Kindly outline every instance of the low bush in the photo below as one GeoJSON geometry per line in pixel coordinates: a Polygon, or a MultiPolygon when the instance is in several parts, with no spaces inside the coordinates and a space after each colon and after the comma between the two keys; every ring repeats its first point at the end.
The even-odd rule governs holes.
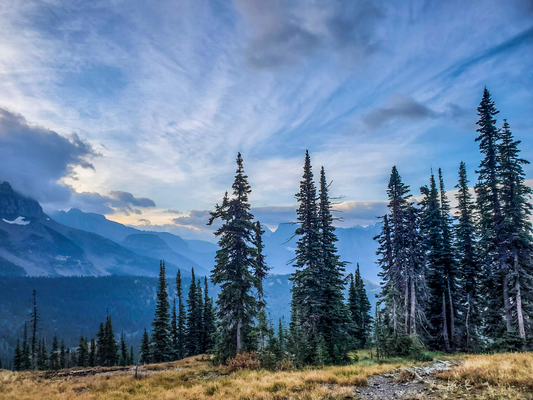
{"type": "Polygon", "coordinates": [[[237,354],[235,358],[231,358],[227,360],[227,365],[230,372],[241,370],[256,370],[260,368],[260,364],[257,353],[253,352],[243,352],[238,354],[237,354]]]}

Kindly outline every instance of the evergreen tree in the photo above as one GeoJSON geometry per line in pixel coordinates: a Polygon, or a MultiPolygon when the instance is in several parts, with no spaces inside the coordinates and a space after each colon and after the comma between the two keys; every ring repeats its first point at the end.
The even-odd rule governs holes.
{"type": "Polygon", "coordinates": [[[484,157],[479,166],[478,175],[478,182],[475,187],[478,218],[479,239],[480,252],[483,256],[482,260],[485,292],[484,297],[485,323],[485,333],[493,338],[502,336],[504,331],[511,332],[512,328],[511,301],[509,293],[510,272],[505,268],[506,257],[504,243],[499,239],[504,236],[502,231],[503,223],[501,210],[499,189],[501,185],[498,173],[499,167],[497,151],[501,136],[496,124],[494,117],[498,112],[489,92],[485,87],[481,102],[477,110],[479,117],[477,130],[479,134],[476,139],[479,143],[479,148],[484,157]],[[506,330],[502,325],[502,314],[505,322],[506,330]]]}
{"type": "Polygon", "coordinates": [[[23,334],[23,339],[21,351],[21,370],[26,371],[26,370],[30,370],[32,366],[31,363],[31,350],[29,342],[28,344],[27,330],[27,326],[26,322],[25,322],[23,334]]]}
{"type": "Polygon", "coordinates": [[[90,367],[94,367],[96,364],[96,344],[94,338],[91,338],[88,362],[90,367]]]}
{"type": "Polygon", "coordinates": [[[177,349],[177,355],[178,359],[182,359],[185,355],[185,351],[186,327],[185,328],[186,321],[186,317],[185,306],[183,302],[182,284],[181,277],[181,272],[179,269],[176,278],[176,283],[178,302],[178,311],[177,334],[177,340],[178,344],[177,349]]]}
{"type": "Polygon", "coordinates": [[[76,352],[77,358],[77,366],[85,367],[89,366],[89,356],[87,340],[84,336],[81,336],[80,338],[78,347],[76,352]]]}
{"type": "Polygon", "coordinates": [[[279,319],[278,332],[278,337],[280,348],[280,350],[282,355],[285,353],[286,349],[286,335],[285,330],[283,326],[281,318],[279,319]]]}
{"type": "Polygon", "coordinates": [[[37,348],[37,344],[38,324],[40,320],[40,316],[37,309],[36,294],[35,288],[32,293],[31,306],[32,304],[32,310],[30,314],[32,333],[30,344],[30,349],[31,351],[30,356],[32,367],[34,370],[36,366],[37,348]]]}
{"type": "Polygon", "coordinates": [[[172,351],[172,358],[173,360],[177,360],[179,359],[178,354],[179,349],[178,332],[178,325],[176,309],[176,300],[174,297],[173,302],[171,322],[171,329],[172,351]]]}
{"type": "Polygon", "coordinates": [[[319,205],[317,214],[318,220],[320,250],[319,273],[317,277],[321,285],[321,293],[319,311],[320,316],[319,329],[319,335],[326,344],[327,352],[333,355],[333,362],[339,363],[348,361],[348,351],[353,347],[353,340],[351,336],[351,322],[348,309],[344,301],[344,291],[345,278],[343,274],[346,262],[341,262],[335,244],[338,240],[335,233],[331,211],[332,206],[329,198],[328,187],[324,167],[322,167],[320,176],[319,205]],[[336,345],[338,352],[333,352],[336,345]],[[336,353],[341,358],[336,358],[336,353]]]}
{"type": "Polygon", "coordinates": [[[464,316],[462,337],[463,347],[468,351],[476,351],[479,347],[479,338],[481,323],[479,301],[479,289],[481,274],[475,234],[475,229],[474,215],[475,207],[469,189],[465,163],[461,161],[459,171],[459,181],[455,188],[458,189],[456,197],[458,203],[456,216],[457,222],[455,226],[455,251],[457,255],[458,265],[458,269],[462,272],[460,276],[462,291],[461,297],[464,316]]]}
{"type": "MultiPolygon", "coordinates": [[[[349,276],[348,301],[348,306],[352,320],[352,325],[353,331],[352,335],[355,339],[359,339],[359,334],[361,327],[360,317],[361,313],[360,297],[358,295],[356,288],[354,276],[355,275],[351,274],[349,276]]],[[[361,347],[360,343],[357,344],[361,347]]]]}
{"type": "Polygon", "coordinates": [[[194,272],[192,268],[191,275],[192,273],[191,285],[189,286],[187,306],[188,307],[187,320],[186,350],[186,354],[189,356],[200,354],[202,336],[201,323],[202,317],[198,302],[199,295],[198,294],[198,289],[194,272]]]}
{"type": "Polygon", "coordinates": [[[60,369],[64,369],[65,367],[66,352],[65,349],[64,341],[62,339],[60,349],[60,369]]]}
{"type": "Polygon", "coordinates": [[[532,189],[525,184],[525,174],[522,166],[529,164],[527,160],[520,158],[518,146],[521,142],[515,140],[508,124],[505,118],[501,134],[501,142],[498,148],[498,155],[500,166],[498,173],[501,184],[501,204],[503,221],[501,230],[505,236],[499,240],[504,242],[507,257],[505,261],[505,271],[509,280],[504,283],[510,287],[512,314],[512,327],[514,331],[518,326],[518,334],[522,339],[526,339],[526,331],[531,330],[530,322],[533,317],[533,275],[532,252],[533,248],[532,227],[530,220],[532,206],[528,201],[533,193],[532,189]]]}
{"type": "Polygon", "coordinates": [[[196,290],[197,298],[196,303],[197,307],[198,317],[195,322],[197,326],[196,327],[196,331],[199,332],[197,354],[201,354],[205,353],[205,341],[204,320],[203,315],[204,311],[204,307],[203,294],[201,282],[200,278],[198,278],[196,287],[197,291],[196,290]]]}
{"type": "Polygon", "coordinates": [[[47,370],[49,365],[48,362],[48,356],[46,348],[46,346],[44,338],[43,338],[38,342],[37,351],[37,369],[41,371],[47,370]]]}
{"type": "Polygon", "coordinates": [[[301,351],[297,357],[304,357],[303,363],[312,363],[315,353],[305,351],[306,347],[316,348],[318,338],[316,334],[319,330],[320,317],[322,312],[322,273],[321,256],[322,248],[320,240],[316,188],[314,181],[310,157],[308,151],[306,151],[303,176],[300,182],[300,191],[295,196],[299,204],[297,212],[298,227],[294,234],[299,236],[293,265],[296,269],[290,278],[293,282],[292,293],[292,306],[291,325],[293,320],[298,327],[302,329],[305,336],[301,339],[307,341],[306,345],[296,350],[301,351]],[[293,314],[297,311],[297,316],[293,314]]]}
{"type": "Polygon", "coordinates": [[[372,318],[370,314],[371,310],[371,305],[368,298],[363,280],[360,274],[359,264],[357,264],[354,281],[357,297],[357,302],[359,305],[359,316],[357,320],[358,331],[356,337],[359,341],[359,345],[363,349],[367,347],[367,343],[371,333],[372,318]]]}
{"type": "Polygon", "coordinates": [[[157,302],[154,320],[152,323],[153,329],[152,337],[151,337],[153,346],[152,357],[152,361],[157,363],[167,361],[172,357],[172,345],[170,335],[170,320],[169,309],[170,307],[167,296],[167,287],[165,275],[165,265],[163,261],[160,264],[160,270],[158,287],[157,292],[157,302]]]}
{"type": "Polygon", "coordinates": [[[140,356],[139,363],[142,364],[146,364],[151,363],[150,344],[150,339],[148,333],[145,329],[143,334],[140,351],[140,356]]]}
{"type": "Polygon", "coordinates": [[[54,335],[52,346],[50,354],[50,369],[53,370],[58,370],[60,367],[60,357],[58,349],[58,343],[57,336],[54,335]]]}
{"type": "Polygon", "coordinates": [[[260,252],[257,247],[257,235],[262,233],[253,220],[248,199],[251,189],[244,171],[242,158],[239,152],[237,159],[237,170],[233,186],[233,198],[230,200],[226,192],[221,206],[217,204],[208,224],[210,225],[217,219],[221,219],[223,225],[214,233],[219,239],[219,249],[216,256],[216,264],[211,276],[212,283],[220,285],[221,289],[217,302],[218,314],[221,325],[220,331],[221,339],[217,345],[217,352],[219,360],[224,360],[253,345],[252,327],[260,309],[265,305],[261,297],[263,280],[267,272],[267,268],[258,256],[260,252]]]}
{"type": "Polygon", "coordinates": [[[19,339],[17,339],[17,343],[15,349],[13,364],[14,371],[21,371],[22,369],[22,353],[19,341],[19,339]]]}
{"type": "Polygon", "coordinates": [[[128,350],[125,341],[124,333],[123,332],[121,336],[120,347],[120,352],[119,365],[124,366],[128,365],[129,357],[128,350]]]}
{"type": "Polygon", "coordinates": [[[129,362],[128,365],[135,365],[136,363],[134,357],[134,353],[133,346],[130,346],[129,362]]]}
{"type": "Polygon", "coordinates": [[[100,323],[99,328],[97,335],[97,342],[96,347],[97,351],[96,356],[96,365],[102,366],[105,365],[107,358],[108,358],[107,353],[107,347],[104,323],[100,323]]]}
{"type": "Polygon", "coordinates": [[[204,305],[203,322],[204,342],[203,346],[206,352],[212,349],[214,345],[213,336],[215,332],[215,312],[212,298],[209,297],[208,291],[208,287],[207,276],[204,279],[204,305]]]}

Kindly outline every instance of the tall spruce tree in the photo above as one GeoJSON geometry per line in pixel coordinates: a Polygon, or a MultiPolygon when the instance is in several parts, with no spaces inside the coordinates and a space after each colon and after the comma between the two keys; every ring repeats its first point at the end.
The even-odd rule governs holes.
{"type": "MultiPolygon", "coordinates": [[[[91,338],[90,345],[88,362],[90,367],[94,367],[96,364],[96,343],[94,339],[95,338],[91,338]]],[[[56,351],[57,349],[57,340],[56,342],[56,351]]]]}
{"type": "Polygon", "coordinates": [[[168,301],[167,285],[165,273],[166,273],[165,265],[164,261],[161,261],[157,293],[157,300],[154,321],[152,322],[153,332],[151,337],[152,343],[152,361],[158,363],[170,360],[172,357],[172,345],[170,335],[171,328],[169,311],[170,305],[168,301]]]}
{"type": "Polygon", "coordinates": [[[149,335],[146,329],[145,329],[143,334],[140,351],[140,356],[139,363],[142,364],[146,364],[151,363],[150,341],[149,335]]]}
{"type": "Polygon", "coordinates": [[[359,263],[357,266],[355,273],[354,281],[357,299],[357,303],[359,304],[359,317],[357,318],[358,324],[357,323],[358,328],[356,337],[359,341],[359,346],[364,349],[366,347],[371,334],[372,323],[373,319],[371,315],[371,305],[367,295],[363,279],[360,274],[359,263]]]}
{"type": "Polygon", "coordinates": [[[31,357],[31,350],[30,345],[28,342],[27,328],[27,324],[26,321],[24,325],[23,338],[21,352],[21,370],[29,370],[32,368],[31,357]]]}
{"type": "Polygon", "coordinates": [[[345,303],[343,293],[345,281],[344,272],[346,263],[341,261],[336,248],[337,239],[331,211],[332,206],[329,198],[328,187],[324,168],[322,166],[320,176],[319,205],[317,214],[318,222],[320,248],[319,275],[317,277],[321,286],[319,313],[320,318],[319,327],[319,332],[326,344],[326,349],[333,358],[333,362],[339,363],[348,361],[348,351],[352,348],[354,343],[351,337],[351,321],[348,309],[345,303]]]}
{"type": "Polygon", "coordinates": [[[531,323],[533,316],[533,264],[532,260],[533,240],[532,235],[533,229],[530,220],[532,207],[529,201],[533,193],[532,189],[525,184],[525,174],[522,166],[529,164],[527,160],[520,158],[518,146],[521,142],[515,140],[506,119],[501,130],[501,141],[498,147],[498,156],[500,167],[498,173],[501,184],[500,192],[503,223],[502,229],[504,237],[500,238],[505,244],[507,258],[505,267],[506,275],[510,278],[507,283],[510,287],[512,314],[512,327],[514,331],[518,327],[518,334],[522,339],[526,339],[526,333],[531,334],[531,323]]]}
{"type": "Polygon", "coordinates": [[[461,161],[459,169],[459,180],[456,186],[457,192],[455,196],[458,202],[456,214],[457,223],[454,227],[455,233],[455,252],[457,257],[458,269],[460,272],[462,310],[464,309],[462,325],[464,326],[461,336],[462,347],[468,351],[474,351],[479,350],[481,321],[479,297],[481,274],[476,236],[476,230],[474,218],[475,206],[469,189],[465,163],[461,161]]]}
{"type": "Polygon", "coordinates": [[[177,334],[177,355],[178,359],[182,359],[185,355],[186,325],[186,317],[185,306],[183,300],[183,296],[181,275],[181,271],[178,270],[176,278],[176,292],[178,299],[178,311],[177,334]]]}
{"type": "Polygon", "coordinates": [[[179,358],[178,354],[179,350],[178,323],[176,309],[176,300],[174,297],[173,301],[171,321],[171,330],[172,352],[172,359],[174,360],[178,360],[179,358]]]}
{"type": "Polygon", "coordinates": [[[32,292],[31,304],[32,308],[30,315],[31,323],[31,328],[32,330],[30,344],[30,351],[31,349],[30,357],[33,370],[36,366],[36,361],[37,353],[36,349],[37,343],[38,337],[37,339],[38,329],[39,331],[38,325],[40,320],[40,316],[37,308],[36,293],[35,288],[32,292]]]}
{"type": "Polygon", "coordinates": [[[56,335],[54,335],[52,346],[49,359],[50,361],[50,369],[53,370],[58,370],[60,367],[60,363],[58,347],[58,340],[56,335]]]}
{"type": "Polygon", "coordinates": [[[267,272],[267,267],[259,259],[259,251],[257,247],[257,234],[261,234],[260,230],[253,220],[248,199],[251,189],[244,171],[242,156],[239,152],[237,159],[237,169],[233,186],[233,196],[230,200],[226,192],[221,206],[217,204],[208,223],[210,225],[217,219],[221,220],[222,226],[214,232],[219,239],[219,249],[216,255],[216,265],[212,272],[211,279],[214,284],[219,284],[221,289],[217,302],[218,316],[221,326],[219,333],[220,338],[216,351],[219,359],[223,360],[253,346],[252,326],[260,310],[264,306],[264,302],[260,295],[263,291],[263,280],[267,272]]]}
{"type": "Polygon", "coordinates": [[[77,366],[85,367],[89,366],[89,355],[87,339],[83,336],[81,336],[79,340],[79,342],[78,347],[76,351],[77,359],[77,366]]]}
{"type": "Polygon", "coordinates": [[[506,267],[506,253],[503,241],[503,221],[500,202],[500,188],[501,184],[498,172],[500,167],[498,160],[498,147],[501,137],[494,118],[499,112],[496,108],[489,91],[485,87],[481,101],[477,110],[479,118],[477,122],[479,135],[476,139],[479,144],[479,148],[484,157],[479,166],[478,175],[478,181],[475,187],[478,217],[479,245],[481,249],[484,281],[483,285],[486,289],[484,294],[485,334],[493,338],[500,337],[504,331],[512,332],[512,323],[511,302],[509,291],[510,272],[506,267]]]}
{"type": "Polygon", "coordinates": [[[197,306],[198,317],[195,322],[197,326],[196,327],[196,331],[199,332],[199,336],[197,353],[201,354],[205,353],[205,342],[204,319],[204,306],[202,286],[200,278],[198,278],[196,287],[197,289],[197,298],[196,302],[197,306]]]}
{"type": "Polygon", "coordinates": [[[209,297],[208,291],[208,287],[207,276],[204,279],[204,301],[203,324],[204,342],[203,346],[206,352],[212,350],[214,344],[213,339],[213,335],[215,332],[216,323],[215,318],[215,312],[212,298],[209,297]]]}
{"type": "Polygon", "coordinates": [[[22,369],[22,355],[19,338],[18,340],[17,338],[17,342],[14,353],[13,368],[14,371],[21,371],[22,369]]]}
{"type": "Polygon", "coordinates": [[[304,363],[313,363],[314,352],[307,354],[306,349],[318,349],[318,336],[322,302],[322,287],[321,248],[316,189],[309,153],[306,151],[303,176],[300,182],[300,190],[295,196],[299,204],[297,211],[298,226],[294,235],[299,236],[293,265],[296,269],[290,278],[293,282],[291,308],[291,330],[293,331],[296,326],[303,331],[306,345],[293,350],[300,351],[299,355],[304,363]]]}
{"type": "Polygon", "coordinates": [[[199,296],[198,293],[198,289],[195,276],[194,269],[191,270],[192,276],[191,283],[189,287],[187,306],[188,307],[187,320],[186,347],[186,352],[188,356],[199,354],[201,350],[202,332],[201,325],[202,315],[202,311],[199,306],[198,301],[199,296]]]}

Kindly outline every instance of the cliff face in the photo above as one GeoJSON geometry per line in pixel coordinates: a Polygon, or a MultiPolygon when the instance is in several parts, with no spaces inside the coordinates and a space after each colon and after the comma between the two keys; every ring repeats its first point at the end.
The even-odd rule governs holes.
{"type": "Polygon", "coordinates": [[[4,218],[8,220],[14,220],[20,216],[29,218],[33,217],[42,218],[46,217],[41,207],[37,201],[24,197],[14,191],[8,182],[3,182],[0,186],[0,218],[4,218]]]}

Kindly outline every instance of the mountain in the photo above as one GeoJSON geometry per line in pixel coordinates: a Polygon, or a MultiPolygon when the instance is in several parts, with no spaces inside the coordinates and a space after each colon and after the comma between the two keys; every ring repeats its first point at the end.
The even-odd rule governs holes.
{"type": "MultiPolygon", "coordinates": [[[[25,197],[14,191],[8,182],[0,184],[0,276],[71,276],[75,275],[96,276],[113,274],[120,275],[134,275],[157,276],[159,271],[159,261],[155,258],[138,254],[112,241],[97,234],[65,226],[53,220],[44,213],[38,202],[25,197]]],[[[169,274],[177,273],[178,265],[170,262],[166,266],[169,274]]],[[[186,269],[183,274],[188,275],[191,273],[186,269]]]]}

